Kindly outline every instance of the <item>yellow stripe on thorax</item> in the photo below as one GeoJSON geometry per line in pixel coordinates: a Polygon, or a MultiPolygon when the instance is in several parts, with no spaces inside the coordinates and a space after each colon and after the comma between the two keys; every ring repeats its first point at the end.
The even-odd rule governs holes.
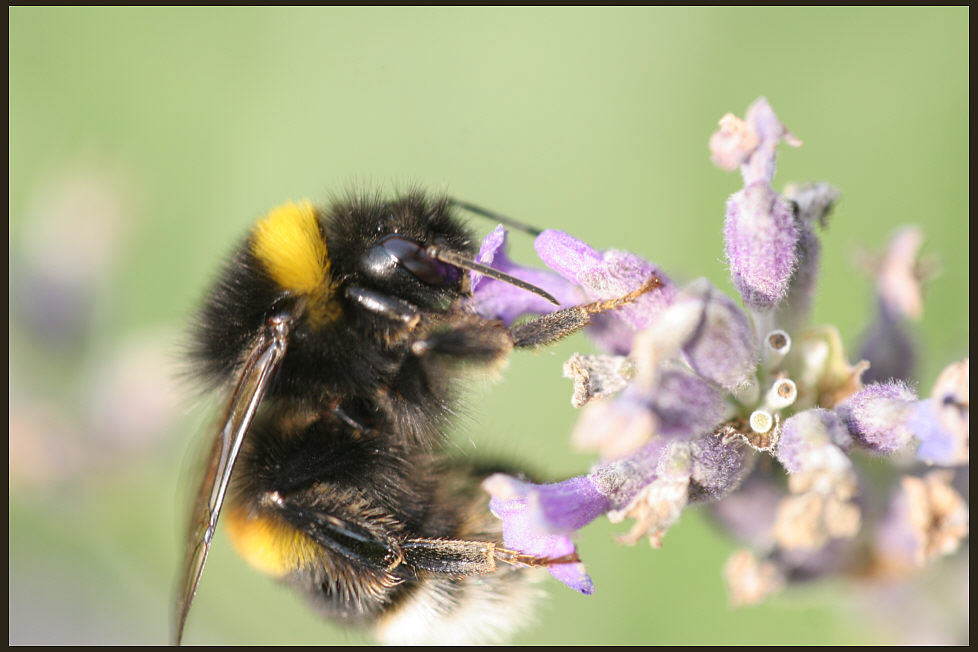
{"type": "Polygon", "coordinates": [[[262,263],[276,282],[285,289],[302,294],[314,294],[328,282],[329,266],[327,247],[320,232],[314,206],[308,200],[296,203],[289,202],[274,209],[256,224],[252,238],[252,252],[262,263]]]}
{"type": "Polygon", "coordinates": [[[281,577],[294,570],[304,567],[316,559],[320,551],[319,546],[310,538],[287,523],[274,516],[266,515],[253,516],[244,509],[237,508],[230,510],[226,518],[226,526],[229,537],[235,549],[251,566],[264,573],[274,577],[281,577]]]}
{"type": "Polygon", "coordinates": [[[298,202],[289,202],[274,209],[255,225],[251,239],[251,251],[263,265],[276,283],[284,289],[310,298],[310,317],[314,325],[334,320],[339,316],[339,304],[335,299],[331,276],[327,245],[320,231],[315,209],[311,202],[305,200],[298,202]]]}

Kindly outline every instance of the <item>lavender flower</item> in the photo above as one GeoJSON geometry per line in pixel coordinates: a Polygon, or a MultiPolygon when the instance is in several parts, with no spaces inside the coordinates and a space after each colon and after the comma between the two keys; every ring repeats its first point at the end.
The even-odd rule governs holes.
{"type": "MultiPolygon", "coordinates": [[[[521,289],[505,282],[472,273],[471,288],[475,299],[473,306],[477,313],[485,317],[500,319],[509,326],[519,317],[526,314],[544,314],[553,310],[553,305],[538,295],[521,289]]],[[[483,241],[476,261],[515,276],[549,292],[564,306],[575,305],[585,300],[584,294],[575,286],[550,271],[520,266],[509,259],[506,253],[507,231],[501,224],[483,241]]]]}
{"type": "MultiPolygon", "coordinates": [[[[871,340],[881,352],[869,361],[849,362],[840,332],[832,325],[805,328],[815,291],[821,250],[816,227],[823,227],[840,193],[826,183],[788,185],[783,196],[772,188],[778,143],[800,146],[762,97],[749,108],[744,121],[727,114],[709,143],[715,163],[726,170],[739,168],[745,185],[727,201],[724,236],[731,277],[748,311],[744,311],[703,278],[678,289],[656,265],[630,253],[616,250],[601,252],[562,231],[545,230],[534,242],[539,256],[559,277],[517,266],[502,254],[506,234],[498,229],[485,242],[479,259],[555,292],[563,304],[617,298],[635,290],[655,274],[664,286],[596,319],[588,333],[610,355],[575,355],[565,366],[565,375],[574,380],[573,405],[583,408],[572,438],[577,447],[598,452],[602,459],[588,474],[544,486],[496,474],[485,482],[493,512],[502,518],[506,546],[541,556],[556,557],[574,553],[574,532],[603,514],[616,523],[631,518],[633,526],[618,540],[632,544],[645,537],[656,548],[690,504],[708,502],[718,520],[757,550],[736,552],[724,570],[734,603],[756,603],[793,581],[860,567],[853,542],[863,524],[880,522],[851,458],[859,449],[886,456],[918,441],[917,458],[931,464],[962,465],[968,461],[968,361],[952,365],[939,379],[930,398],[919,400],[908,383],[897,380],[864,384],[865,370],[900,349],[891,324],[871,340]],[[764,457],[773,457],[787,473],[786,484],[776,466],[764,457]]],[[[913,531],[928,560],[955,548],[967,531],[967,507],[953,497],[948,480],[929,476],[926,481],[904,480],[902,487],[914,504],[913,531]]],[[[919,237],[910,229],[896,240],[879,268],[878,289],[881,306],[900,319],[919,317],[919,237]]],[[[551,309],[531,295],[519,296],[485,278],[472,282],[476,310],[506,320],[551,309]]],[[[587,594],[594,588],[581,563],[554,564],[553,576],[587,594]]]]}
{"type": "Polygon", "coordinates": [[[613,250],[598,252],[585,243],[561,231],[546,230],[537,237],[535,244],[538,255],[552,269],[584,290],[590,300],[617,298],[637,289],[650,278],[657,275],[663,286],[638,298],[634,302],[615,311],[613,315],[599,315],[596,324],[603,334],[598,338],[606,351],[625,355],[630,351],[632,339],[636,331],[650,326],[656,318],[673,300],[677,291],[667,276],[655,265],[629,252],[613,250]]]}

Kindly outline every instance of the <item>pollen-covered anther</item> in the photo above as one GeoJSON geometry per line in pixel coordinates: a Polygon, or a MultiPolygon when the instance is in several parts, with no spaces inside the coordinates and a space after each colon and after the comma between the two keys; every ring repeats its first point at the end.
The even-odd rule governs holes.
{"type": "Polygon", "coordinates": [[[784,409],[792,405],[798,396],[798,392],[796,384],[791,379],[783,378],[775,381],[765,396],[765,406],[772,411],[776,411],[784,409]]]}
{"type": "Polygon", "coordinates": [[[774,418],[771,413],[765,410],[755,410],[750,416],[749,422],[753,432],[760,434],[766,434],[771,430],[774,424],[774,418]]]}

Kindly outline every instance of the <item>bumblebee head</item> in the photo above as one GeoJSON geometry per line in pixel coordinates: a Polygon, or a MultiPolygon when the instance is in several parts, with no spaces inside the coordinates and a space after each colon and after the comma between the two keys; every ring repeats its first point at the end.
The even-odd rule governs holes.
{"type": "Polygon", "coordinates": [[[217,385],[229,380],[272,316],[286,315],[295,334],[313,337],[342,323],[351,324],[349,312],[353,309],[343,293],[347,286],[355,285],[408,302],[426,311],[445,310],[467,290],[467,274],[458,266],[437,258],[443,253],[471,259],[471,237],[452,216],[446,200],[430,200],[417,193],[388,202],[375,199],[357,198],[335,203],[323,212],[308,201],[283,203],[259,219],[220,274],[205,301],[194,332],[193,355],[203,377],[217,385]]]}

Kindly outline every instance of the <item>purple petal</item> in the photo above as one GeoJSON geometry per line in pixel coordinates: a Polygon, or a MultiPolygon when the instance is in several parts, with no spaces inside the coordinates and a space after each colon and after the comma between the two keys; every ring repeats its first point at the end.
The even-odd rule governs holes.
{"type": "Polygon", "coordinates": [[[769,187],[766,183],[760,182],[749,186],[731,196],[728,201],[725,228],[725,247],[733,281],[747,306],[757,310],[769,310],[786,298],[797,261],[797,246],[799,235],[792,205],[769,187]]]}
{"type": "Polygon", "coordinates": [[[891,382],[871,384],[850,397],[843,403],[837,407],[837,411],[855,439],[872,451],[883,454],[889,454],[901,448],[911,440],[913,434],[910,428],[910,423],[917,397],[913,390],[905,383],[895,381],[891,382]]]}
{"type": "Polygon", "coordinates": [[[581,286],[592,300],[616,299],[638,289],[653,276],[658,276],[663,286],[639,297],[629,304],[605,315],[596,316],[595,322],[599,324],[601,343],[606,350],[623,355],[630,350],[631,338],[635,331],[649,326],[672,301],[677,291],[667,276],[655,265],[629,252],[612,250],[602,253],[564,232],[546,229],[534,242],[539,256],[548,266],[565,278],[581,286]],[[609,322],[622,322],[626,328],[609,322]]]}
{"type": "Polygon", "coordinates": [[[661,437],[653,440],[627,457],[597,466],[589,476],[599,492],[608,497],[610,510],[621,510],[627,507],[642,490],[657,478],[659,463],[669,446],[670,441],[661,437]]]}
{"type": "Polygon", "coordinates": [[[592,581],[586,571],[584,564],[580,563],[569,563],[565,564],[558,564],[552,565],[549,569],[552,576],[559,581],[585,595],[590,595],[594,593],[594,586],[592,581]]]}
{"type": "MultiPolygon", "coordinates": [[[[599,492],[588,476],[581,476],[557,483],[541,485],[521,481],[503,474],[495,474],[484,481],[483,486],[491,495],[490,510],[502,519],[504,544],[510,548],[542,557],[560,557],[572,554],[576,548],[568,535],[582,527],[607,510],[609,506],[608,498],[599,492]]],[[[593,593],[593,586],[582,563],[553,564],[549,568],[552,575],[572,588],[586,594],[593,593]]]]}
{"type": "MultiPolygon", "coordinates": [[[[548,301],[536,294],[502,281],[472,272],[472,305],[477,313],[483,317],[502,320],[508,326],[521,316],[546,314],[558,309],[548,301]]],[[[549,271],[520,266],[509,259],[505,251],[507,232],[501,224],[484,239],[476,260],[493,268],[548,291],[562,303],[559,307],[567,307],[580,304],[586,300],[583,292],[559,276],[549,271]]]]}
{"type": "Polygon", "coordinates": [[[963,444],[960,437],[953,431],[945,428],[939,416],[938,403],[935,399],[927,399],[918,402],[914,408],[913,415],[910,420],[909,428],[920,442],[916,452],[916,457],[928,463],[949,466],[968,463],[967,450],[967,443],[963,444]],[[962,456],[962,448],[965,452],[962,456]]]}

